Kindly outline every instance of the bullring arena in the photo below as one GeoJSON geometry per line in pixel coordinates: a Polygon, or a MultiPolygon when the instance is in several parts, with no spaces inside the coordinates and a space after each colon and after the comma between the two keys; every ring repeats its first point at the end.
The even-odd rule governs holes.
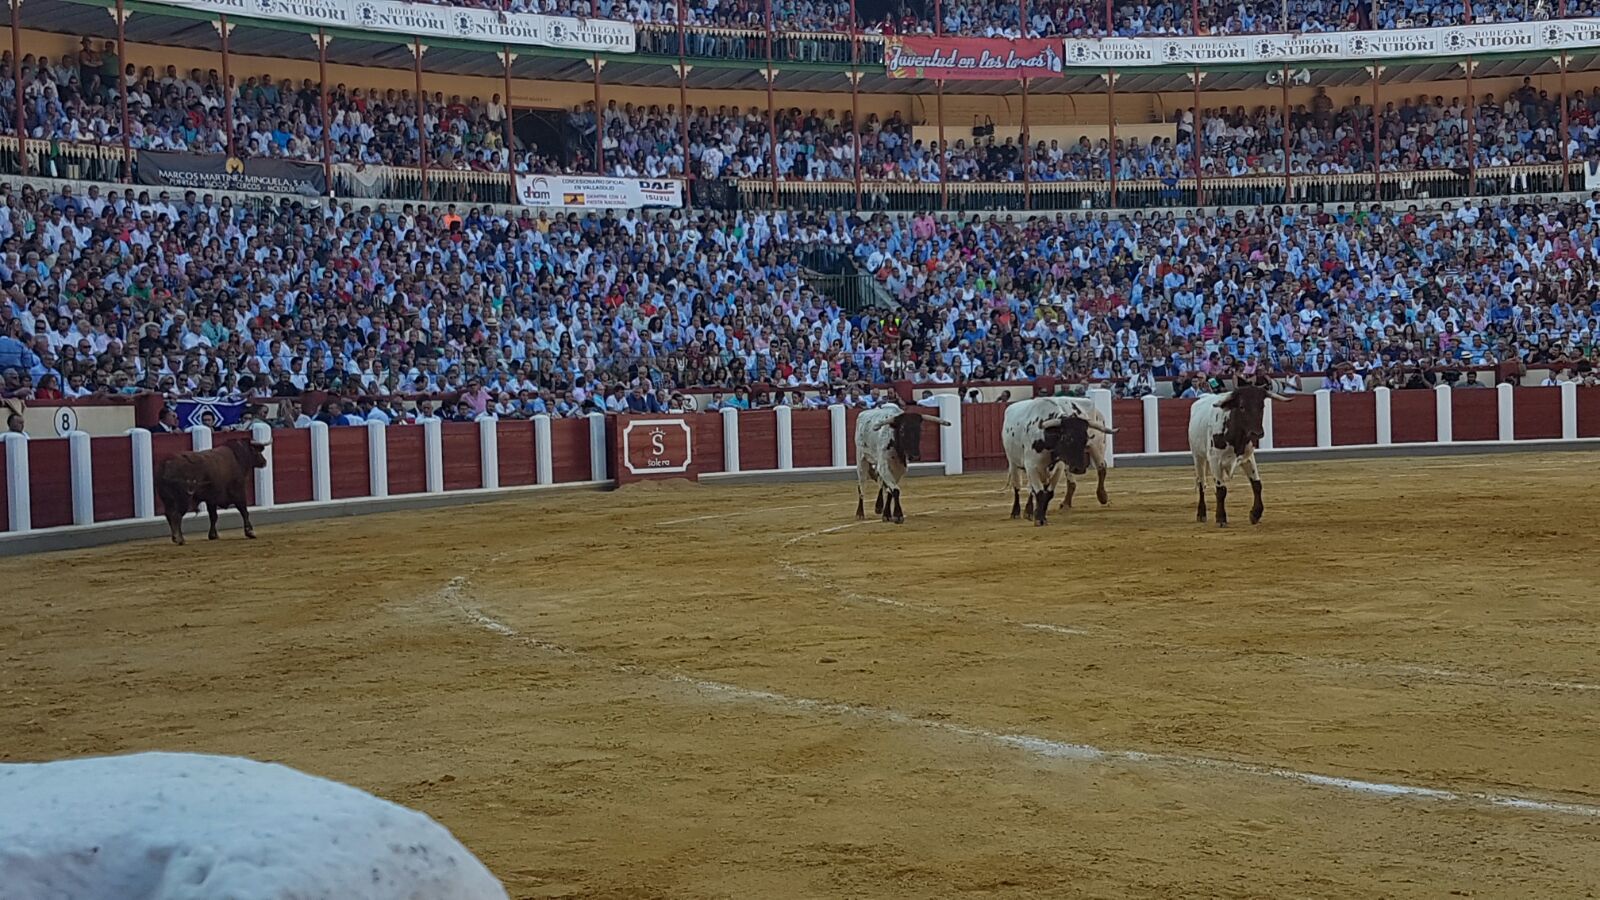
{"type": "Polygon", "coordinates": [[[534,493],[480,505],[260,526],[261,539],[169,545],[164,538],[3,561],[4,579],[36,586],[0,623],[1,726],[13,757],[44,758],[159,748],[268,758],[356,785],[431,814],[478,854],[514,896],[1441,896],[1586,896],[1600,881],[1592,846],[1600,808],[1592,750],[1597,737],[1593,534],[1600,521],[1580,502],[1593,483],[1591,451],[1265,462],[1266,520],[1225,530],[1195,523],[1190,469],[1123,465],[1111,470],[1109,507],[1080,503],[1041,529],[1010,520],[1000,472],[911,479],[905,488],[907,524],[855,521],[852,483],[635,482],[615,492],[534,493]]]}

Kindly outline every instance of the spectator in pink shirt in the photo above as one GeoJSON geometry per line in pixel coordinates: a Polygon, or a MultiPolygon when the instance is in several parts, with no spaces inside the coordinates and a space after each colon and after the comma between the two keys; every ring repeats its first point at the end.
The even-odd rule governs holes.
{"type": "Polygon", "coordinates": [[[466,405],[474,417],[484,415],[491,398],[491,394],[483,385],[480,379],[473,378],[468,381],[466,388],[460,395],[460,401],[466,405]]]}

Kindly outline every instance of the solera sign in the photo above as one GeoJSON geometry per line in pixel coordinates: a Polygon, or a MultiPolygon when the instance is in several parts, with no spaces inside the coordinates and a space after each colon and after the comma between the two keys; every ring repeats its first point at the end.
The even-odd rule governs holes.
{"type": "Polygon", "coordinates": [[[623,465],[631,475],[639,477],[687,472],[692,460],[691,428],[683,419],[642,419],[629,421],[624,428],[621,437],[623,465]]]}

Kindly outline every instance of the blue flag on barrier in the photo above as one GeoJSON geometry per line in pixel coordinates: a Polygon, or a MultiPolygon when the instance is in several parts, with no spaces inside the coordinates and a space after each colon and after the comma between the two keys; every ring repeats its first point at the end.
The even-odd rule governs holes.
{"type": "Polygon", "coordinates": [[[246,400],[225,400],[218,398],[196,398],[174,401],[173,405],[181,427],[186,428],[206,424],[202,420],[203,414],[209,411],[215,416],[216,420],[212,427],[221,428],[235,424],[241,419],[247,407],[246,400]]]}

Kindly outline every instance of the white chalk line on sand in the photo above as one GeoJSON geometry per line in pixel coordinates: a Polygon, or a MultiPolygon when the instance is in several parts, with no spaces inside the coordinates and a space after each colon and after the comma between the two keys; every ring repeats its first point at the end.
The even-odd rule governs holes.
{"type": "Polygon", "coordinates": [[[1524,811],[1600,818],[1600,806],[1507,794],[1451,790],[1300,771],[1283,767],[1208,756],[1108,749],[1025,734],[1003,733],[963,724],[913,716],[896,710],[795,696],[698,678],[679,672],[657,672],[636,664],[616,663],[527,635],[481,611],[464,595],[468,578],[458,575],[438,593],[440,599],[459,612],[474,626],[541,652],[559,655],[606,667],[615,672],[687,686],[705,694],[807,712],[862,718],[897,725],[935,730],[1049,759],[1102,762],[1133,766],[1148,765],[1210,770],[1229,774],[1288,780],[1362,795],[1422,799],[1446,803],[1517,809],[1524,811]]]}
{"type": "MultiPolygon", "coordinates": [[[[1141,640],[1137,645],[1193,654],[1284,658],[1299,665],[1331,670],[1357,671],[1376,676],[1426,679],[1439,682],[1492,688],[1553,690],[1587,692],[1600,691],[1600,683],[1566,680],[1500,676],[1488,673],[1401,663],[1391,664],[1285,654],[1271,651],[1252,651],[1245,649],[1206,649],[1184,644],[1141,640]]],[[[835,579],[780,556],[775,558],[782,570],[793,577],[825,585],[846,601],[876,604],[949,619],[1075,637],[1106,634],[1101,630],[1037,622],[1021,622],[1012,619],[913,603],[879,595],[865,594],[851,590],[835,579]]],[[[781,546],[786,549],[804,541],[878,521],[869,519],[802,533],[785,540],[781,546]]],[[[966,507],[928,510],[923,515],[981,510],[989,506],[966,507]]]]}

